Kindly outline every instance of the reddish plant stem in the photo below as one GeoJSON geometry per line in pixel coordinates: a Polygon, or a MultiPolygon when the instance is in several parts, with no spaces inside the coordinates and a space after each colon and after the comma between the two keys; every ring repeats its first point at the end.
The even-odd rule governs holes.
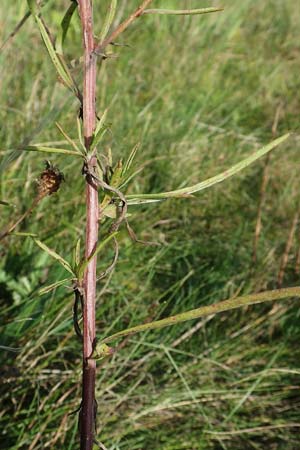
{"type": "MultiPolygon", "coordinates": [[[[81,450],[92,450],[94,438],[96,413],[95,386],[96,363],[94,359],[89,359],[92,353],[95,340],[95,310],[96,288],[96,257],[94,257],[89,264],[86,270],[84,281],[83,335],[83,373],[82,400],[80,418],[80,430],[81,450]]],[[[93,27],[93,21],[92,0],[80,0],[78,1],[83,33],[84,57],[83,105],[83,124],[86,150],[89,150],[90,145],[96,122],[95,94],[96,88],[96,59],[93,53],[94,48],[93,27]]],[[[86,210],[87,214],[86,235],[86,257],[90,256],[98,240],[98,195],[97,186],[93,183],[91,178],[87,175],[86,196],[86,210]]],[[[88,162],[89,169],[96,165],[96,159],[93,155],[88,162]]]]}

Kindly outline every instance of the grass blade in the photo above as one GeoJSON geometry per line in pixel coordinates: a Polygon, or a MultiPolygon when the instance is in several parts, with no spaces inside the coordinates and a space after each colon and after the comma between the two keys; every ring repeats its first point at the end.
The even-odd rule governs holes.
{"type": "Polygon", "coordinates": [[[10,236],[28,237],[35,237],[38,235],[34,233],[24,232],[13,232],[9,234],[11,235],[10,236]]]}

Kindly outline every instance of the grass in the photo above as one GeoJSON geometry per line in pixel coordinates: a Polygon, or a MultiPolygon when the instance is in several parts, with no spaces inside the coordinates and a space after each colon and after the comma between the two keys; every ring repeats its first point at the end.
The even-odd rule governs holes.
{"type": "MultiPolygon", "coordinates": [[[[272,153],[256,264],[252,263],[253,242],[264,164],[263,160],[226,182],[191,199],[166,201],[160,204],[131,208],[130,222],[140,239],[160,242],[160,247],[146,247],[133,243],[123,229],[120,240],[121,255],[109,284],[100,282],[97,315],[98,335],[104,336],[147,320],[161,318],[235,295],[276,287],[278,270],[294,215],[298,209],[299,173],[299,90],[297,33],[300,13],[293,0],[260,2],[229,0],[223,13],[198,17],[144,17],[122,37],[130,46],[113,49],[120,57],[106,61],[100,70],[97,103],[100,112],[107,108],[112,131],[105,136],[104,148],[111,147],[116,157],[128,155],[134,145],[141,142],[137,164],[146,166],[130,187],[130,192],[159,192],[187,186],[220,172],[272,139],[272,126],[278,107],[281,111],[276,135],[295,132],[289,142],[272,153]]],[[[99,364],[97,386],[99,438],[109,450],[133,449],[296,449],[299,445],[299,315],[297,303],[290,301],[275,305],[257,306],[133,337],[111,359],[99,364]]],[[[44,296],[37,295],[40,288],[68,276],[63,268],[39,249],[31,239],[14,236],[4,241],[1,248],[0,283],[2,378],[1,438],[6,449],[77,449],[77,415],[68,415],[80,405],[81,352],[72,327],[72,292],[62,287],[44,296]]],[[[15,159],[7,149],[16,149],[27,137],[33,143],[63,141],[53,122],[58,121],[70,135],[76,139],[75,117],[78,105],[68,98],[63,87],[59,85],[31,18],[1,54],[1,129],[1,198],[13,206],[1,206],[1,223],[5,224],[28,207],[35,191],[35,180],[43,168],[44,155],[24,151],[15,159]]],[[[66,181],[59,193],[44,200],[17,231],[37,233],[42,241],[70,260],[78,236],[83,236],[84,220],[83,180],[80,176],[80,162],[64,155],[48,158],[64,172],[66,181]]],[[[25,2],[19,0],[0,7],[0,42],[6,37],[26,11],[25,2]]],[[[299,284],[295,266],[299,242],[298,228],[285,272],[284,287],[299,284]]],[[[57,30],[60,15],[69,2],[60,0],[45,7],[45,18],[53,31],[57,30]]],[[[81,51],[79,22],[75,20],[68,43],[71,58],[76,59],[81,51]]],[[[100,257],[99,272],[111,261],[112,249],[100,257]]],[[[163,1],[156,6],[178,7],[175,1],[163,1]]],[[[108,1],[96,10],[100,28],[100,15],[108,1]]],[[[185,1],[187,7],[196,6],[194,1],[185,1]]]]}

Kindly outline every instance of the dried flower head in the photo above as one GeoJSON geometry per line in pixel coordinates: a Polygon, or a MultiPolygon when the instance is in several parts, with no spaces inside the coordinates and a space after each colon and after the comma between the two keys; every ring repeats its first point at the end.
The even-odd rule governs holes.
{"type": "Polygon", "coordinates": [[[62,181],[64,181],[64,176],[62,172],[58,168],[54,166],[47,160],[45,163],[45,170],[41,174],[38,180],[38,194],[40,198],[44,197],[48,195],[52,195],[53,193],[57,192],[60,187],[62,181]]]}

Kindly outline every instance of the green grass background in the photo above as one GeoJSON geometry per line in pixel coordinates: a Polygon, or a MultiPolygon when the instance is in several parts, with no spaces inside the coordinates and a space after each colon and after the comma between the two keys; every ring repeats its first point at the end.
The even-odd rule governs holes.
{"type": "MultiPolygon", "coordinates": [[[[272,153],[256,264],[252,263],[253,242],[264,164],[263,160],[233,178],[191,199],[171,200],[155,205],[131,208],[130,223],[140,239],[160,242],[160,247],[146,247],[132,242],[123,229],[120,238],[120,258],[109,284],[106,279],[98,284],[97,331],[99,337],[151,319],[163,317],[214,302],[239,293],[248,293],[276,287],[278,270],[293,218],[299,207],[299,90],[299,34],[300,10],[295,1],[263,0],[227,0],[217,4],[226,7],[223,13],[190,18],[153,16],[141,18],[119,40],[131,46],[112,49],[118,57],[107,60],[99,71],[97,101],[99,113],[109,106],[110,133],[105,137],[100,151],[111,147],[115,158],[126,157],[138,141],[141,145],[135,164],[144,167],[127,192],[159,192],[189,185],[222,171],[272,139],[272,126],[276,112],[280,108],[277,136],[289,131],[295,132],[288,142],[272,153]]],[[[98,365],[97,386],[98,413],[97,436],[108,449],[215,449],[237,450],[258,449],[299,449],[300,406],[299,385],[299,304],[291,300],[276,305],[256,306],[133,337],[111,358],[98,365]]],[[[72,327],[72,294],[70,289],[62,288],[43,296],[37,295],[40,288],[67,276],[63,268],[35,245],[30,238],[10,237],[1,243],[0,280],[1,346],[1,395],[0,434],[4,449],[78,449],[77,415],[68,415],[80,405],[81,352],[72,327]]],[[[58,120],[72,137],[76,138],[76,117],[78,106],[58,82],[33,20],[29,20],[0,54],[1,74],[0,84],[1,198],[15,206],[1,206],[1,228],[29,206],[36,191],[36,180],[43,169],[45,155],[22,152],[13,159],[10,151],[27,141],[65,145],[54,124],[58,120]]],[[[58,193],[44,200],[18,230],[38,234],[39,238],[70,261],[77,238],[85,235],[84,181],[81,175],[81,163],[69,157],[49,155],[49,159],[64,172],[66,181],[58,193]]],[[[2,0],[0,8],[0,43],[26,13],[26,1],[2,0]]],[[[44,18],[55,34],[69,1],[50,1],[44,10],[44,18]]],[[[284,278],[284,287],[299,284],[295,266],[300,234],[300,226],[296,231],[284,278]]],[[[68,38],[66,52],[70,60],[79,58],[82,50],[80,24],[76,17],[68,38]]],[[[156,7],[195,7],[217,5],[210,2],[156,0],[156,7]]],[[[95,1],[96,29],[100,30],[108,1],[95,1]]],[[[99,256],[99,273],[111,262],[112,248],[99,256]]],[[[124,16],[140,3],[136,1],[119,2],[124,16]]]]}

